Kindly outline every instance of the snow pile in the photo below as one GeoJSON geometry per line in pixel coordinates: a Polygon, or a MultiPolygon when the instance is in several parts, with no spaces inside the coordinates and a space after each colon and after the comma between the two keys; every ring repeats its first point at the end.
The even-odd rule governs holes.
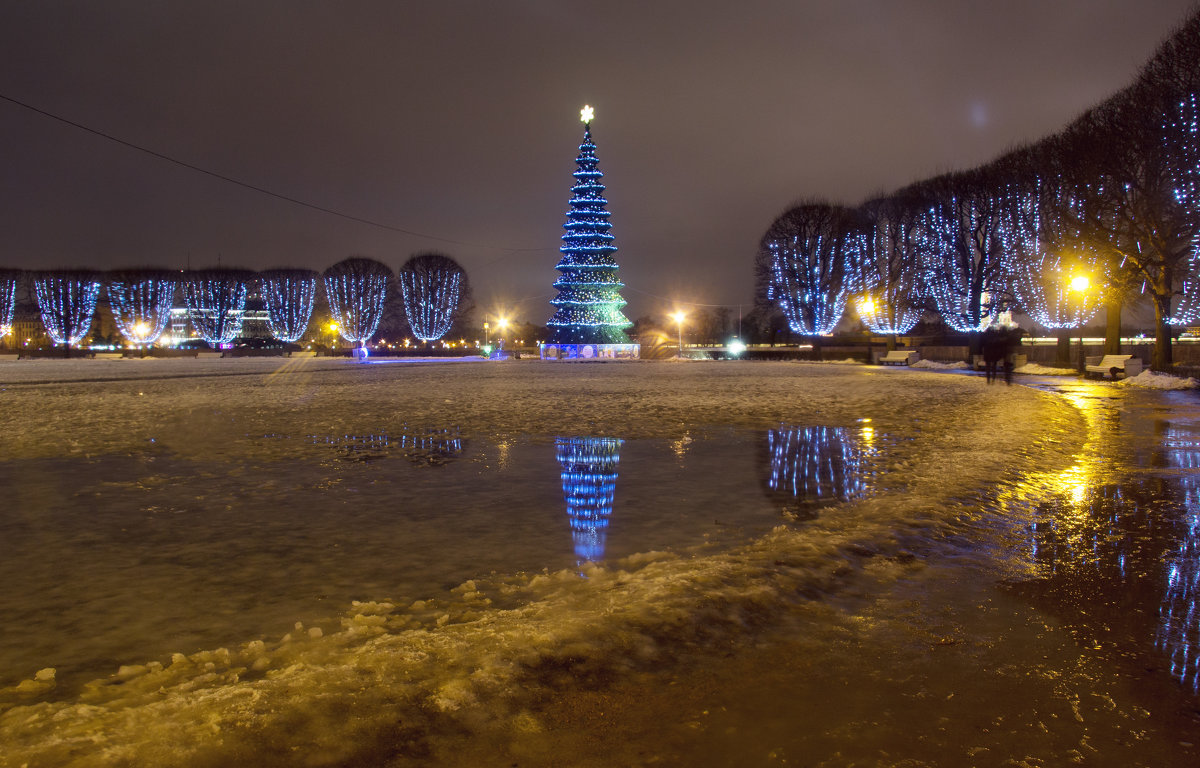
{"type": "Polygon", "coordinates": [[[1060,376],[1071,376],[1078,375],[1078,371],[1068,368],[1058,368],[1043,366],[1036,363],[1028,363],[1025,365],[1014,369],[1015,373],[1031,375],[1060,376]]]}
{"type": "Polygon", "coordinates": [[[966,362],[959,361],[948,363],[939,362],[930,360],[922,359],[913,363],[908,367],[932,370],[953,370],[966,369],[969,367],[966,362]]]}
{"type": "Polygon", "coordinates": [[[813,360],[801,361],[802,363],[811,364],[834,365],[864,365],[864,361],[852,358],[846,358],[842,360],[813,360]]]}
{"type": "Polygon", "coordinates": [[[1197,381],[1190,377],[1179,377],[1164,373],[1155,372],[1150,370],[1144,370],[1135,377],[1123,379],[1117,382],[1120,386],[1131,386],[1143,388],[1163,390],[1180,390],[1197,388],[1197,381]]]}

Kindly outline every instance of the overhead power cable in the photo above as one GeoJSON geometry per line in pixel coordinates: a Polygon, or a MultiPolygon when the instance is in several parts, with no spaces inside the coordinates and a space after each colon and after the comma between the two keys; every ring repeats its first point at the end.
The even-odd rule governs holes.
{"type": "Polygon", "coordinates": [[[485,245],[452,239],[415,231],[347,213],[313,203],[268,189],[176,158],[120,138],[37,107],[28,103],[0,93],[0,99],[35,113],[126,147],[193,171],[287,202],[351,221],[406,235],[459,246],[505,251],[509,253],[544,251],[548,248],[512,248],[493,245],[485,245]]]}

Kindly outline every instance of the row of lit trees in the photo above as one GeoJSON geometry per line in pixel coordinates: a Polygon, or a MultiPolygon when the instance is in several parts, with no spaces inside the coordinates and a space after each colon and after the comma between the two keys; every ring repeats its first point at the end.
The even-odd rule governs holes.
{"type": "MultiPolygon", "coordinates": [[[[383,317],[391,281],[398,280],[405,318],[414,336],[425,342],[443,337],[468,304],[469,290],[466,273],[452,258],[430,252],[409,258],[396,277],[384,263],[364,257],[350,257],[321,272],[305,269],[274,269],[261,272],[228,268],[174,272],[158,269],[132,269],[104,273],[87,269],[53,270],[30,273],[42,322],[52,340],[69,351],[89,333],[100,292],[106,286],[116,326],[129,343],[139,345],[153,344],[165,332],[178,291],[197,334],[210,344],[227,344],[241,334],[247,298],[255,289],[261,294],[272,335],[283,342],[295,342],[304,334],[312,318],[319,285],[323,283],[332,318],[345,341],[363,346],[374,334],[383,317]]],[[[20,271],[0,270],[0,337],[11,330],[20,271]]]]}
{"type": "Polygon", "coordinates": [[[1161,371],[1172,367],[1171,325],[1195,324],[1200,317],[1200,94],[1200,14],[1196,14],[1158,50],[1133,85],[1082,115],[1061,133],[1012,152],[980,168],[936,177],[851,208],[815,201],[798,204],[775,220],[762,239],[756,263],[758,300],[781,308],[794,332],[812,336],[831,332],[852,298],[865,325],[876,333],[894,335],[909,332],[930,305],[956,331],[972,333],[990,326],[1002,310],[1018,309],[1049,329],[1081,328],[1103,303],[1109,308],[1106,351],[1117,352],[1121,305],[1147,294],[1155,309],[1156,342],[1151,366],[1161,371]]]}

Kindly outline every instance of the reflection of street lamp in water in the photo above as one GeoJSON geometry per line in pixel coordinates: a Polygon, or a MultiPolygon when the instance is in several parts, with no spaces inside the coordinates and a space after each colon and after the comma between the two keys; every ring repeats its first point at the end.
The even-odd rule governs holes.
{"type": "Polygon", "coordinates": [[[682,358],[682,324],[686,317],[685,313],[678,311],[671,316],[677,324],[679,357],[682,358]]]}
{"type": "Polygon", "coordinates": [[[1080,342],[1077,369],[1081,375],[1085,369],[1084,342],[1084,324],[1083,320],[1085,307],[1086,293],[1090,285],[1090,279],[1084,275],[1078,275],[1071,278],[1069,284],[1070,291],[1079,295],[1078,306],[1078,316],[1080,328],[1080,342]]]}

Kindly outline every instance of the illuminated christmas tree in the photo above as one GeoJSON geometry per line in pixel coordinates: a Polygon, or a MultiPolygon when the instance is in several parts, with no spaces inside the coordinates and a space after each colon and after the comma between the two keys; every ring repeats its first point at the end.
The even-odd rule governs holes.
{"type": "Polygon", "coordinates": [[[551,345],[630,344],[626,331],[633,324],[620,312],[626,303],[619,292],[624,286],[617,277],[618,266],[613,256],[617,249],[613,242],[603,186],[590,130],[593,110],[586,106],[580,114],[585,126],[584,140],[580,147],[571,201],[561,247],[563,257],[556,268],[561,274],[554,284],[559,294],[550,302],[557,309],[546,324],[551,331],[551,345]]]}

